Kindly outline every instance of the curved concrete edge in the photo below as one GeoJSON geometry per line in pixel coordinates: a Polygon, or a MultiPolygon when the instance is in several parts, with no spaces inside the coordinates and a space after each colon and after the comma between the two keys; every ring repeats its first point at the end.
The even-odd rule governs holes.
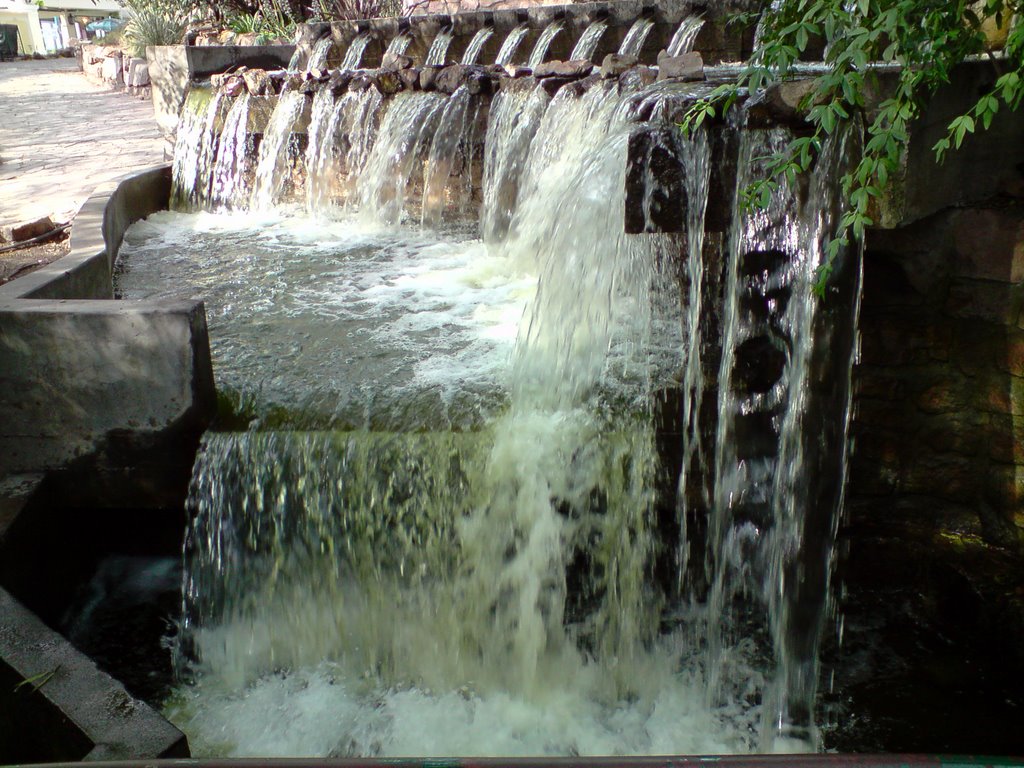
{"type": "Polygon", "coordinates": [[[129,175],[97,189],[75,217],[70,254],[43,269],[0,287],[0,556],[7,568],[15,568],[31,588],[10,594],[16,587],[6,578],[0,592],[0,761],[148,759],[189,756],[186,737],[42,622],[18,600],[30,600],[34,580],[49,578],[9,545],[14,520],[37,514],[40,506],[70,499],[81,513],[106,506],[133,509],[180,510],[197,444],[216,407],[204,305],[197,301],[112,301],[112,263],[129,225],[168,205],[171,171],[166,165],[129,175]]]}
{"type": "Polygon", "coordinates": [[[190,757],[186,736],[145,704],[131,697],[121,684],[98,669],[95,664],[37,618],[4,590],[0,588],[0,614],[3,618],[0,639],[0,740],[5,746],[3,757],[16,760],[126,760],[190,757]],[[24,746],[25,754],[19,756],[19,744],[24,746]]]}
{"type": "Polygon", "coordinates": [[[213,417],[215,398],[204,305],[197,301],[112,301],[112,263],[129,225],[167,206],[170,189],[170,167],[165,165],[133,174],[99,188],[82,207],[73,227],[70,254],[41,269],[0,287],[0,476],[64,468],[114,442],[118,451],[105,450],[100,466],[123,465],[132,448],[154,449],[164,436],[178,442],[183,434],[198,436],[213,417]]]}
{"type": "Polygon", "coordinates": [[[80,208],[71,231],[71,248],[67,255],[31,273],[0,286],[0,309],[4,309],[9,302],[16,299],[112,299],[112,265],[126,229],[134,222],[166,207],[170,196],[171,168],[168,163],[138,171],[99,186],[80,208]]]}

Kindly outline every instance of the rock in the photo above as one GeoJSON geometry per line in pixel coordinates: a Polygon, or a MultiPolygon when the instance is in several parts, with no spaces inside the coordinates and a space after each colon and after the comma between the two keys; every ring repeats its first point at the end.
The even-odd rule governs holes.
{"type": "Polygon", "coordinates": [[[788,81],[772,85],[759,94],[749,104],[749,114],[752,125],[760,127],[783,125],[800,126],[805,120],[806,108],[811,105],[804,103],[815,88],[815,80],[809,79],[788,81]]]}
{"type": "Polygon", "coordinates": [[[560,89],[570,83],[575,82],[572,78],[564,77],[549,77],[539,80],[541,86],[550,96],[554,96],[560,89]]]}
{"type": "Polygon", "coordinates": [[[140,87],[150,85],[148,65],[147,59],[133,58],[129,60],[128,75],[128,80],[127,85],[134,87],[140,87]]]}
{"type": "Polygon", "coordinates": [[[331,89],[332,93],[337,96],[338,94],[347,89],[354,75],[352,72],[339,70],[332,73],[329,77],[327,87],[331,89]]]}
{"type": "Polygon", "coordinates": [[[519,65],[507,65],[504,69],[511,77],[519,79],[520,78],[529,77],[533,75],[533,70],[527,66],[519,65]]]}
{"type": "Polygon", "coordinates": [[[403,89],[404,85],[402,80],[395,71],[379,71],[376,76],[376,88],[384,95],[393,95],[403,89]]]}
{"type": "Polygon", "coordinates": [[[53,230],[55,226],[51,218],[47,216],[33,221],[15,225],[6,225],[0,229],[0,239],[10,243],[22,242],[31,238],[43,235],[53,230]]]}
{"type": "Polygon", "coordinates": [[[470,94],[477,95],[481,94],[486,95],[491,95],[496,92],[498,87],[496,79],[489,74],[475,73],[466,81],[466,87],[470,94]]]}
{"type": "Polygon", "coordinates": [[[294,91],[302,91],[302,88],[305,82],[304,74],[298,73],[287,73],[285,77],[281,79],[282,87],[279,92],[294,91]]]}
{"type": "Polygon", "coordinates": [[[658,80],[675,79],[686,81],[699,81],[705,79],[703,59],[699,52],[690,52],[677,57],[667,56],[658,58],[658,80]]]}
{"type": "Polygon", "coordinates": [[[433,91],[437,90],[436,80],[439,73],[443,67],[432,65],[430,66],[425,66],[421,69],[419,79],[420,89],[424,91],[433,91]]]}
{"type": "Polygon", "coordinates": [[[620,55],[616,53],[610,53],[603,60],[600,70],[602,78],[608,79],[617,77],[634,67],[639,63],[638,57],[631,55],[620,55]]]}
{"type": "Polygon", "coordinates": [[[269,74],[265,70],[259,69],[250,69],[241,74],[248,93],[254,96],[260,96],[271,95],[272,92],[269,74]]]}
{"type": "Polygon", "coordinates": [[[468,65],[458,64],[443,67],[438,73],[435,81],[436,89],[440,92],[448,94],[454,93],[457,89],[468,81],[471,75],[475,72],[474,68],[468,65]]]}
{"type": "Polygon", "coordinates": [[[227,97],[232,98],[239,96],[245,89],[245,84],[243,79],[239,76],[235,76],[227,79],[222,89],[227,97]]]}
{"type": "Polygon", "coordinates": [[[348,85],[348,91],[364,91],[376,85],[376,78],[366,73],[358,73],[352,77],[348,85]]]}
{"type": "Polygon", "coordinates": [[[414,67],[400,70],[397,73],[405,89],[414,91],[420,89],[420,69],[414,67]]]}
{"type": "Polygon", "coordinates": [[[411,68],[414,63],[412,58],[407,56],[393,53],[386,53],[383,58],[381,69],[394,72],[411,68]]]}
{"type": "Polygon", "coordinates": [[[592,62],[583,60],[569,61],[558,61],[544,62],[533,70],[533,76],[537,78],[558,77],[578,78],[587,76],[593,71],[594,67],[592,62]]]}
{"type": "Polygon", "coordinates": [[[102,64],[101,75],[103,79],[117,86],[124,84],[122,73],[121,59],[119,56],[105,59],[102,64]]]}
{"type": "Polygon", "coordinates": [[[625,71],[619,78],[619,83],[620,89],[630,89],[641,90],[657,81],[658,73],[654,68],[646,66],[638,66],[625,71]]]}

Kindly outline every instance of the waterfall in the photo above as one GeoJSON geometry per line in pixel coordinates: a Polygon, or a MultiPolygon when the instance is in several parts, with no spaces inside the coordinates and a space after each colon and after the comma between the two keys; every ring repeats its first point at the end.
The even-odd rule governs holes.
{"type": "Polygon", "coordinates": [[[340,69],[345,70],[353,70],[359,68],[366,49],[372,37],[367,33],[360,33],[353,38],[340,64],[340,69]]]}
{"type": "Polygon", "coordinates": [[[484,46],[494,33],[493,27],[489,26],[484,26],[475,33],[464,53],[461,62],[462,64],[471,65],[476,64],[484,46]]]}
{"type": "Polygon", "coordinates": [[[654,25],[653,19],[643,17],[634,22],[628,31],[623,41],[618,50],[618,54],[624,56],[629,55],[638,56],[642,50],[648,36],[654,25]]]}
{"type": "MultiPolygon", "coordinates": [[[[306,206],[312,212],[324,212],[333,208],[335,200],[347,200],[352,197],[352,190],[374,141],[385,102],[379,91],[373,88],[357,92],[346,92],[337,100],[323,129],[310,132],[306,158],[307,183],[306,192],[306,206]]],[[[314,115],[318,107],[314,104],[314,115]]]]}
{"type": "MultiPolygon", "coordinates": [[[[504,749],[530,754],[674,752],[792,749],[814,744],[817,656],[843,488],[860,252],[844,250],[826,303],[809,289],[840,214],[835,184],[858,137],[839,133],[824,144],[812,176],[781,185],[764,211],[735,211],[729,233],[704,229],[717,168],[736,166],[741,190],[791,138],[789,131],[705,126],[686,139],[673,126],[680,103],[711,88],[702,84],[635,85],[595,79],[549,94],[541,82],[506,78],[488,106],[486,94],[364,90],[287,91],[278,98],[253,159],[260,98],[190,95],[179,130],[173,173],[177,204],[273,207],[295,185],[318,220],[264,236],[275,245],[252,258],[271,278],[253,301],[256,308],[294,300],[280,312],[299,332],[235,374],[240,391],[258,368],[289,369],[308,350],[327,346],[326,362],[295,382],[338,393],[325,407],[285,416],[261,404],[249,432],[205,435],[190,489],[179,673],[193,681],[169,709],[201,750],[243,750],[235,729],[262,700],[284,724],[323,712],[313,751],[330,756],[408,754],[398,724],[417,723],[435,739],[422,752],[447,754],[504,749]],[[649,222],[666,202],[655,194],[655,162],[676,167],[686,234],[625,234],[627,197],[637,167],[645,174],[639,206],[649,222]],[[446,356],[438,347],[470,326],[498,363],[446,356]],[[512,741],[458,741],[473,727],[486,734],[524,714],[512,741]],[[299,309],[306,304],[332,323],[329,342],[316,341],[299,309]],[[288,272],[313,231],[319,273],[288,272]],[[480,241],[455,225],[480,202],[480,241]],[[634,155],[641,134],[655,136],[657,155],[634,155]],[[405,273],[385,272],[404,257],[394,244],[410,250],[405,273]],[[453,251],[471,265],[448,271],[453,251]],[[445,385],[429,377],[445,364],[445,385]],[[337,278],[321,295],[313,286],[337,278]]],[[[703,21],[690,17],[679,26],[668,51],[690,49],[703,21]]],[[[634,23],[619,52],[640,52],[654,22],[634,23]]],[[[605,28],[595,21],[575,46],[592,57],[605,28]]],[[[540,63],[563,24],[546,27],[530,57],[540,63]]],[[[527,29],[510,32],[497,59],[511,58],[527,29]]],[[[211,317],[239,312],[232,285],[224,307],[211,317]]],[[[412,38],[403,34],[388,47],[404,51],[412,38]]],[[[270,326],[255,309],[249,326],[270,326]]],[[[490,36],[476,35],[474,60],[490,36]]],[[[287,378],[275,391],[304,387],[287,378]]]]}
{"type": "Polygon", "coordinates": [[[432,141],[424,181],[421,223],[426,226],[437,226],[444,220],[453,220],[464,214],[470,202],[474,176],[473,157],[480,103],[469,92],[466,86],[461,86],[451,97],[445,106],[432,141]]]}
{"type": "Polygon", "coordinates": [[[306,71],[310,72],[314,70],[322,70],[326,68],[328,64],[328,59],[333,49],[333,41],[329,35],[318,40],[312,50],[306,65],[306,71]]]}
{"type": "Polygon", "coordinates": [[[555,37],[564,29],[564,23],[558,20],[547,25],[539,37],[531,53],[527,64],[531,69],[535,68],[544,62],[547,56],[548,50],[555,37]]]}
{"type": "Polygon", "coordinates": [[[260,145],[252,196],[252,207],[266,209],[273,205],[291,177],[291,164],[297,153],[297,148],[292,140],[294,126],[306,104],[306,96],[296,90],[281,94],[263,134],[263,139],[260,145]]]}
{"type": "Polygon", "coordinates": [[[397,56],[405,54],[412,41],[412,37],[407,33],[401,33],[395,37],[389,42],[384,55],[392,54],[397,56]]]}
{"type": "Polygon", "coordinates": [[[333,176],[335,148],[334,134],[331,128],[338,111],[332,90],[328,88],[321,88],[314,94],[309,125],[307,129],[307,144],[305,156],[307,207],[311,210],[318,210],[330,196],[330,176],[333,176]]]}
{"type": "Polygon", "coordinates": [[[212,175],[211,202],[221,206],[234,206],[239,201],[248,197],[247,184],[250,172],[252,147],[248,132],[250,96],[247,92],[235,99],[225,119],[223,129],[221,133],[212,175]]]}
{"type": "Polygon", "coordinates": [[[186,102],[176,137],[174,160],[172,170],[172,201],[177,208],[199,207],[208,201],[210,192],[210,177],[217,153],[218,136],[216,129],[223,98],[223,92],[216,92],[205,104],[201,102],[207,91],[194,91],[198,98],[190,95],[186,102]]]}
{"type": "Polygon", "coordinates": [[[523,40],[529,32],[529,25],[523,24],[510,31],[503,43],[495,60],[495,63],[502,66],[506,66],[512,64],[517,51],[523,40]]]}
{"type": "Polygon", "coordinates": [[[417,182],[416,173],[423,161],[448,98],[438,93],[403,93],[395,97],[381,124],[379,134],[357,183],[360,208],[363,215],[375,220],[393,224],[401,221],[404,213],[407,187],[417,182]]]}
{"type": "Polygon", "coordinates": [[[453,38],[453,29],[448,28],[441,31],[434,39],[428,52],[424,63],[427,66],[437,66],[445,64],[448,50],[453,38]]]}
{"type": "Polygon", "coordinates": [[[481,232],[485,242],[494,243],[503,239],[508,230],[517,203],[520,178],[525,167],[531,143],[551,99],[545,90],[536,84],[529,87],[504,88],[492,99],[485,142],[486,161],[484,165],[483,188],[483,204],[481,210],[481,232]]]}
{"type": "Polygon", "coordinates": [[[601,39],[607,29],[608,25],[607,21],[601,19],[590,23],[577,42],[570,55],[570,60],[591,60],[601,39]]]}
{"type": "Polygon", "coordinates": [[[704,18],[699,15],[691,15],[684,19],[673,36],[667,49],[668,56],[679,56],[692,51],[697,36],[704,24],[704,18]]]}
{"type": "Polygon", "coordinates": [[[286,71],[291,72],[296,72],[300,71],[301,64],[305,56],[305,51],[301,46],[297,46],[286,67],[286,71]]]}
{"type": "MultiPolygon", "coordinates": [[[[776,655],[776,674],[766,690],[761,731],[761,748],[770,749],[775,738],[814,740],[813,708],[817,682],[817,653],[844,480],[852,338],[841,340],[855,321],[848,316],[822,337],[821,302],[810,289],[825,246],[839,219],[838,198],[832,181],[848,158],[846,133],[825,141],[806,199],[799,189],[781,184],[766,209],[748,213],[737,210],[730,239],[721,370],[719,374],[718,432],[715,450],[715,500],[708,541],[708,561],[712,586],[709,601],[709,694],[722,695],[722,667],[732,635],[745,631],[761,612],[776,655]],[[830,387],[830,409],[823,408],[822,387],[830,387]]],[[[765,158],[783,149],[791,138],[786,129],[747,130],[740,141],[738,189],[760,175],[765,158]]],[[[856,302],[845,295],[838,313],[855,313],[856,302]]],[[[855,255],[843,257],[847,264],[860,261],[855,255]]],[[[856,286],[856,276],[845,283],[856,286]]]]}

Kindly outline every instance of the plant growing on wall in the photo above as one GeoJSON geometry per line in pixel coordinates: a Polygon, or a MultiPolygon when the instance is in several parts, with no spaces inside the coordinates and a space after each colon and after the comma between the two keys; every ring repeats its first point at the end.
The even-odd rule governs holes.
{"type": "Polygon", "coordinates": [[[828,258],[819,273],[817,290],[822,293],[838,251],[874,223],[870,217],[870,208],[899,166],[911,124],[931,95],[949,80],[954,67],[973,57],[990,59],[996,79],[970,109],[950,122],[946,136],[933,147],[938,161],[948,152],[959,148],[967,135],[987,128],[999,110],[1016,110],[1024,97],[1024,23],[1020,23],[1024,0],[776,0],[762,13],[757,48],[736,82],[721,86],[689,109],[680,127],[687,132],[731,108],[745,91],[753,93],[795,76],[794,67],[816,42],[824,41],[825,72],[817,76],[801,104],[811,129],[809,134],[792,140],[785,151],[771,158],[766,175],[742,192],[747,206],[764,206],[781,181],[809,169],[824,138],[857,114],[863,114],[867,93],[879,85],[877,62],[898,66],[895,84],[865,122],[865,144],[859,164],[840,180],[847,205],[838,233],[829,244],[828,258]]]}

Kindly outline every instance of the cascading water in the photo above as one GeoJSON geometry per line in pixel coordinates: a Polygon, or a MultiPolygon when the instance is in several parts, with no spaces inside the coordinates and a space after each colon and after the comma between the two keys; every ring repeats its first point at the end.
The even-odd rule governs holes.
{"type": "Polygon", "coordinates": [[[252,155],[250,137],[248,132],[250,97],[246,92],[232,104],[225,119],[218,146],[212,175],[211,202],[218,206],[230,206],[248,197],[248,184],[251,171],[250,160],[252,155]]]}
{"type": "Polygon", "coordinates": [[[306,205],[310,212],[326,212],[334,208],[337,201],[346,202],[353,196],[353,180],[358,177],[364,165],[375,137],[385,102],[379,91],[373,89],[357,92],[347,92],[337,99],[323,129],[314,129],[318,108],[317,99],[324,99],[320,109],[325,109],[330,99],[320,94],[329,93],[329,89],[323,89],[314,99],[314,119],[311,124],[306,155],[306,205]]]}
{"type": "MultiPolygon", "coordinates": [[[[259,147],[250,213],[165,215],[128,232],[121,286],[126,296],[207,295],[218,386],[253,420],[248,431],[206,435],[193,475],[178,663],[183,683],[166,709],[199,754],[364,755],[713,753],[812,746],[816,652],[844,466],[852,348],[850,294],[823,310],[808,285],[839,212],[827,182],[846,161],[842,141],[826,146],[810,188],[782,188],[763,214],[737,213],[731,231],[709,245],[703,225],[716,161],[709,127],[685,140],[675,129],[668,99],[703,93],[704,84],[660,84],[635,92],[625,79],[563,88],[554,96],[531,79],[506,82],[496,94],[356,91],[282,94],[259,147]],[[685,235],[624,234],[633,140],[648,131],[662,137],[683,168],[685,235]],[[721,356],[713,347],[714,247],[729,254],[721,356]],[[304,175],[308,220],[294,217],[286,185],[304,175]],[[470,211],[473,192],[482,195],[479,241],[456,223],[470,211]],[[674,391],[681,406],[676,433],[662,424],[663,396],[674,391]],[[706,563],[708,596],[688,582],[689,559],[706,563]],[[682,457],[677,475],[658,448],[675,434],[682,457]],[[687,518],[703,512],[710,517],[706,540],[687,530],[687,518]],[[825,369],[833,383],[827,408],[811,389],[825,369]],[[413,229],[408,206],[419,194],[423,229],[413,229]],[[247,242],[245,260],[232,257],[228,243],[247,242]]],[[[246,145],[249,99],[243,97],[186,115],[182,130],[215,146],[212,201],[244,209],[248,168],[237,155],[246,145]]],[[[742,130],[738,184],[745,184],[784,134],[742,130]]],[[[182,148],[196,165],[180,171],[190,190],[205,184],[198,151],[182,148]]],[[[654,216],[652,167],[644,166],[643,214],[654,216]]]]}
{"type": "Polygon", "coordinates": [[[176,137],[174,165],[172,171],[173,180],[172,199],[178,207],[199,207],[208,202],[211,189],[211,174],[217,154],[218,137],[216,129],[223,101],[223,92],[218,92],[204,104],[202,99],[189,98],[183,110],[181,123],[176,137]]]}
{"type": "Polygon", "coordinates": [[[310,72],[314,70],[322,70],[327,67],[329,57],[333,49],[333,40],[328,36],[317,41],[312,50],[306,65],[306,71],[310,72]]]}
{"type": "Polygon", "coordinates": [[[436,127],[448,101],[443,95],[434,93],[410,93],[397,96],[385,115],[380,128],[380,133],[366,162],[357,187],[362,214],[378,221],[393,224],[400,222],[405,212],[405,200],[408,187],[416,182],[416,173],[421,171],[425,153],[429,151],[436,127]]]}
{"type": "Polygon", "coordinates": [[[402,33],[393,38],[389,43],[385,51],[385,56],[389,54],[397,56],[405,54],[409,47],[412,41],[412,37],[407,33],[402,33]]]}
{"type": "Polygon", "coordinates": [[[281,95],[265,129],[259,151],[253,189],[253,205],[257,208],[268,208],[272,206],[291,177],[291,165],[298,152],[293,132],[296,122],[307,102],[305,95],[297,91],[290,91],[281,95]]]}
{"type": "Polygon", "coordinates": [[[357,69],[360,65],[366,49],[372,37],[367,33],[360,33],[353,38],[340,64],[340,69],[345,70],[350,70],[357,69]]]}
{"type": "Polygon", "coordinates": [[[463,55],[461,64],[472,65],[477,63],[484,46],[494,34],[494,28],[490,26],[484,26],[476,32],[467,47],[463,55]]]}
{"type": "MultiPolygon", "coordinates": [[[[853,343],[823,347],[819,303],[811,288],[829,236],[835,229],[839,213],[832,182],[848,160],[849,131],[826,140],[808,190],[783,185],[763,211],[736,213],[729,252],[715,465],[715,498],[708,542],[710,696],[721,694],[723,665],[736,636],[763,622],[776,652],[776,673],[764,692],[761,743],[770,745],[777,738],[815,739],[813,713],[817,682],[817,652],[828,589],[832,548],[842,502],[853,343]],[[823,369],[833,393],[827,411],[808,392],[812,386],[822,387],[823,369]]],[[[744,131],[740,149],[740,189],[762,172],[761,163],[788,143],[790,135],[785,129],[744,131]]],[[[838,329],[855,327],[859,276],[853,278],[853,295],[840,296],[838,329]]]]}
{"type": "Polygon", "coordinates": [[[692,51],[696,39],[705,22],[701,15],[691,15],[682,21],[673,36],[667,49],[668,56],[679,56],[692,51]]]}
{"type": "Polygon", "coordinates": [[[495,60],[495,63],[501,66],[506,66],[512,64],[519,47],[529,32],[529,26],[524,24],[515,28],[507,35],[495,60]]]}
{"type": "Polygon", "coordinates": [[[654,26],[654,19],[643,17],[634,22],[628,31],[618,50],[618,54],[622,56],[638,56],[642,50],[647,38],[654,26]]]}
{"type": "Polygon", "coordinates": [[[437,226],[444,220],[464,218],[472,198],[472,190],[474,178],[474,154],[477,127],[481,102],[473,97],[466,86],[461,86],[452,95],[445,107],[433,137],[425,173],[422,201],[422,223],[426,226],[437,226]]]}
{"type": "Polygon", "coordinates": [[[425,65],[430,66],[438,66],[446,63],[448,49],[453,39],[454,34],[452,28],[447,28],[438,33],[432,43],[425,60],[425,65]]]}
{"type": "Polygon", "coordinates": [[[601,39],[606,31],[608,26],[607,21],[602,19],[592,22],[586,29],[574,47],[570,55],[570,60],[590,60],[593,56],[601,39]]]}
{"type": "Polygon", "coordinates": [[[547,109],[550,98],[542,87],[534,86],[503,90],[492,100],[485,143],[486,158],[483,181],[483,206],[481,212],[481,232],[485,242],[494,243],[504,238],[510,225],[518,197],[520,179],[525,168],[532,140],[547,109]]]}
{"type": "Polygon", "coordinates": [[[537,40],[528,60],[527,64],[531,69],[537,67],[545,61],[551,44],[555,38],[564,28],[563,22],[559,21],[555,21],[546,26],[537,40]]]}

